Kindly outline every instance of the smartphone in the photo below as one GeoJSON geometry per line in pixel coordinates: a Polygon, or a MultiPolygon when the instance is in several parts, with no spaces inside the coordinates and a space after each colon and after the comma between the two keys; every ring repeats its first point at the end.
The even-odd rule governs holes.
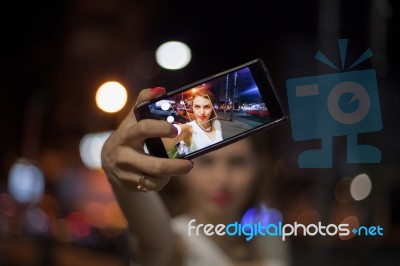
{"type": "Polygon", "coordinates": [[[178,135],[174,138],[150,138],[145,141],[148,152],[155,156],[167,158],[185,158],[190,159],[235,142],[257,131],[267,129],[282,123],[287,119],[287,114],[282,106],[281,101],[272,83],[271,78],[263,60],[259,58],[193,83],[168,93],[159,98],[138,104],[134,109],[134,113],[138,121],[145,119],[158,119],[165,120],[174,125],[178,130],[178,135]]]}

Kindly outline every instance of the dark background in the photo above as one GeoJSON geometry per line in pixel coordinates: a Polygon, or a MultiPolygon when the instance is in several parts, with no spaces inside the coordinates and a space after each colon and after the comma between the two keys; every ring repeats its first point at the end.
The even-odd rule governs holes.
{"type": "MultiPolygon", "coordinates": [[[[399,128],[399,90],[400,42],[397,35],[400,31],[399,2],[393,0],[247,1],[243,2],[223,1],[182,1],[77,0],[73,1],[15,1],[3,4],[1,23],[1,83],[0,193],[6,198],[8,172],[15,161],[22,156],[39,164],[46,176],[46,192],[59,208],[53,214],[54,220],[69,216],[79,205],[71,204],[71,199],[81,196],[63,188],[69,181],[65,176],[75,176],[75,185],[86,184],[101,202],[112,202],[111,195],[102,172],[85,169],[79,158],[79,142],[84,134],[115,129],[132,106],[139,91],[143,88],[161,86],[171,90],[259,57],[264,59],[286,108],[287,104],[285,83],[287,79],[336,72],[313,59],[319,49],[338,65],[340,60],[337,43],[338,38],[349,39],[347,62],[352,62],[368,48],[372,49],[374,57],[358,66],[357,69],[375,68],[377,73],[383,125],[383,131],[360,137],[361,140],[377,146],[382,151],[382,163],[371,165],[348,165],[343,156],[345,137],[334,138],[334,168],[325,170],[299,169],[296,163],[298,153],[313,146],[318,146],[318,141],[299,143],[292,140],[289,122],[267,133],[267,147],[274,159],[276,174],[275,203],[288,221],[295,220],[303,211],[312,210],[317,212],[321,221],[338,223],[346,215],[357,215],[363,224],[384,226],[384,237],[378,238],[361,237],[347,241],[315,238],[292,238],[291,249],[294,265],[395,265],[399,260],[400,193],[399,170],[400,155],[399,128]],[[154,52],[160,44],[170,40],[184,41],[192,49],[192,60],[185,69],[174,71],[159,69],[154,60],[154,52]],[[94,96],[99,85],[108,80],[118,80],[128,88],[129,97],[127,106],[117,114],[104,114],[95,105],[94,96]],[[363,172],[369,173],[373,184],[372,194],[364,201],[341,204],[335,201],[335,186],[342,177],[352,177],[363,172]],[[91,175],[105,192],[97,194],[94,188],[83,182],[91,175]]],[[[2,201],[0,265],[103,265],[127,265],[130,249],[126,246],[127,235],[111,226],[106,230],[91,229],[89,236],[68,239],[29,230],[24,217],[27,206],[18,206],[11,213],[4,211],[9,206],[2,201]],[[67,263],[64,258],[86,258],[67,263]]]]}

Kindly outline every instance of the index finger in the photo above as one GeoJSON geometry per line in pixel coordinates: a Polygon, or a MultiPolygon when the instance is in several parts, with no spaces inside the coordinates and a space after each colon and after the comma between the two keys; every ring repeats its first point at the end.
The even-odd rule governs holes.
{"type": "Polygon", "coordinates": [[[163,95],[167,92],[166,91],[164,87],[156,87],[149,89],[145,89],[141,90],[137,98],[136,105],[146,101],[154,99],[163,95]]]}
{"type": "Polygon", "coordinates": [[[137,122],[136,118],[134,114],[134,110],[135,106],[143,102],[157,98],[165,94],[166,92],[165,88],[163,87],[156,87],[149,89],[144,89],[140,91],[135,104],[132,108],[130,112],[127,117],[126,116],[123,122],[122,121],[121,127],[128,127],[137,122]]]}

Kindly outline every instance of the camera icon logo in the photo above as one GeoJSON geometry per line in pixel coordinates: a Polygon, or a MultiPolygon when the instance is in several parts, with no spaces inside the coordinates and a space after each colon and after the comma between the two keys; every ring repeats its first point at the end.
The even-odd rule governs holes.
{"type": "MultiPolygon", "coordinates": [[[[331,168],[333,163],[332,152],[332,141],[334,136],[347,136],[347,163],[381,163],[381,151],[372,145],[358,144],[358,134],[381,131],[382,126],[376,73],[374,69],[365,69],[367,70],[347,71],[330,74],[289,79],[286,83],[293,140],[299,141],[321,139],[321,149],[309,150],[303,152],[299,155],[298,162],[300,168],[331,168]]],[[[342,70],[344,67],[345,55],[347,44],[347,39],[339,39],[339,45],[342,62],[342,70]]],[[[372,52],[369,48],[348,70],[359,64],[372,56],[372,52]]],[[[336,69],[334,64],[320,52],[317,52],[316,59],[336,69]]]]}

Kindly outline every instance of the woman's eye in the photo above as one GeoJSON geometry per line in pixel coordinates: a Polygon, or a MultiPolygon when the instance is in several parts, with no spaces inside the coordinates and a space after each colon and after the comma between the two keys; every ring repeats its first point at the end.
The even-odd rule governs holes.
{"type": "Polygon", "coordinates": [[[241,167],[246,165],[247,163],[247,161],[245,157],[234,157],[229,160],[229,165],[233,167],[241,167]]]}

